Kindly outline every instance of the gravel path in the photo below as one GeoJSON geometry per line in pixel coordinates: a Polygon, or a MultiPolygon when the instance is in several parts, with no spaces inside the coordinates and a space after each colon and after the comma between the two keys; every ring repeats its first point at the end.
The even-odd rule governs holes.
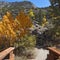
{"type": "Polygon", "coordinates": [[[49,51],[41,48],[42,49],[37,49],[36,47],[35,52],[36,50],[36,56],[34,60],[46,60],[47,56],[48,53],[49,55],[49,51]]]}
{"type": "MultiPolygon", "coordinates": [[[[27,59],[30,60],[46,60],[47,56],[49,53],[49,51],[45,49],[41,48],[39,49],[35,48],[34,54],[35,52],[35,58],[33,59],[27,59]]],[[[21,60],[20,57],[19,58],[17,55],[16,60],[21,60]]]]}

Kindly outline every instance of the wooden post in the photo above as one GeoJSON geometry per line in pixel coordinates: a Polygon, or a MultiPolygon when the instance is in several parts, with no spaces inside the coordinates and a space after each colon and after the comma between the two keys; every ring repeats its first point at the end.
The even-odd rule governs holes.
{"type": "Polygon", "coordinates": [[[47,60],[54,60],[54,55],[52,51],[48,52],[50,53],[48,56],[47,60]]]}
{"type": "Polygon", "coordinates": [[[14,54],[12,50],[10,53],[10,55],[9,60],[16,60],[14,58],[14,54]]]}

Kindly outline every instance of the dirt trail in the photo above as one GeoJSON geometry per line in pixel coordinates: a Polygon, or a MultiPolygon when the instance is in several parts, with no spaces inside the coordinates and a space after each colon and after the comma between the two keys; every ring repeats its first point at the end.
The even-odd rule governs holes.
{"type": "Polygon", "coordinates": [[[41,48],[42,49],[39,49],[35,48],[36,54],[36,55],[35,59],[32,60],[46,60],[47,56],[49,53],[49,51],[41,48]]]}
{"type": "MultiPolygon", "coordinates": [[[[41,48],[39,49],[35,48],[34,52],[35,54],[35,58],[33,59],[27,59],[30,60],[46,60],[47,56],[49,53],[49,51],[45,49],[41,48]]],[[[21,60],[20,57],[16,57],[16,60],[21,60]]]]}

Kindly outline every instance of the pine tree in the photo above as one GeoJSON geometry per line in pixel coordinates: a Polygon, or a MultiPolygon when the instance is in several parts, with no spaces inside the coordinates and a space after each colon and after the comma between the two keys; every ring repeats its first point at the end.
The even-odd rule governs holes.
{"type": "Polygon", "coordinates": [[[52,18],[52,23],[54,24],[54,28],[51,30],[53,37],[54,35],[55,40],[57,40],[57,42],[60,38],[60,0],[50,0],[52,9],[52,15],[53,13],[52,18]]]}

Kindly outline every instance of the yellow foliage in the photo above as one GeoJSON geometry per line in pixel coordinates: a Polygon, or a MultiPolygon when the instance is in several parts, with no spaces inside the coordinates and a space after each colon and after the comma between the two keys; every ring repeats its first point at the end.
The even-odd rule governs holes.
{"type": "Polygon", "coordinates": [[[46,21],[46,25],[47,24],[50,22],[46,21]]]}
{"type": "Polygon", "coordinates": [[[59,35],[60,33],[58,32],[56,32],[56,35],[59,35]]]}
{"type": "Polygon", "coordinates": [[[9,12],[7,12],[6,15],[12,24],[14,21],[14,19],[11,13],[9,12]]]}
{"type": "Polygon", "coordinates": [[[46,24],[42,24],[42,27],[46,26],[44,25],[46,24]]]}
{"type": "Polygon", "coordinates": [[[31,28],[34,28],[36,26],[32,25],[31,28]]]}
{"type": "Polygon", "coordinates": [[[1,21],[0,24],[0,33],[4,34],[5,27],[1,21]]]}
{"type": "Polygon", "coordinates": [[[44,16],[43,19],[42,23],[42,27],[43,27],[47,24],[49,23],[46,18],[46,16],[44,16]]]}
{"type": "Polygon", "coordinates": [[[32,23],[28,15],[26,15],[22,10],[19,15],[18,13],[17,19],[20,23],[22,26],[22,28],[28,28],[32,26],[32,23]]]}
{"type": "Polygon", "coordinates": [[[45,15],[43,18],[43,23],[45,23],[47,21],[45,15]]]}
{"type": "Polygon", "coordinates": [[[35,17],[34,13],[32,9],[30,9],[29,14],[29,16],[34,17],[35,17]]]}
{"type": "MultiPolygon", "coordinates": [[[[13,43],[15,38],[21,37],[28,33],[28,27],[29,29],[32,25],[32,23],[28,15],[26,15],[22,10],[14,20],[10,12],[7,12],[6,15],[4,15],[1,22],[0,23],[0,36],[4,36],[2,35],[5,35],[8,41],[9,36],[10,38],[10,43],[13,43]],[[18,35],[17,33],[18,31],[18,35]]],[[[0,37],[1,41],[3,39],[0,37]]]]}

